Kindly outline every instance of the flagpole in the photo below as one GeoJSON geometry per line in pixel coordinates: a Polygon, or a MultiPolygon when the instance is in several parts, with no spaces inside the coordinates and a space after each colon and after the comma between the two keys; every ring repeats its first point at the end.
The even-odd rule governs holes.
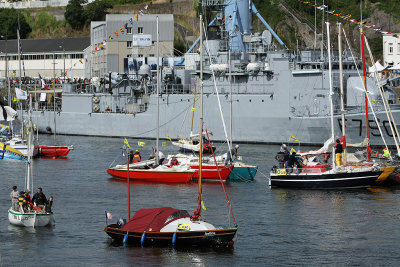
{"type": "Polygon", "coordinates": [[[160,75],[159,48],[159,18],[157,15],[156,19],[157,41],[157,129],[156,146],[156,150],[157,150],[155,154],[156,162],[156,166],[159,162],[159,102],[160,80],[161,82],[160,75]]]}

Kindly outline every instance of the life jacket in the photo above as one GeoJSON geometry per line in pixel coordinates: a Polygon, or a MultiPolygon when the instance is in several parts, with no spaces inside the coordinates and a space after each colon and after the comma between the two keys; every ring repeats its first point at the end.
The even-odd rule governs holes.
{"type": "Polygon", "coordinates": [[[140,162],[141,160],[140,154],[134,154],[133,157],[132,163],[140,162]]]}
{"type": "Polygon", "coordinates": [[[171,160],[170,165],[170,167],[174,166],[178,166],[179,164],[178,160],[176,158],[175,160],[171,160]]]}
{"type": "Polygon", "coordinates": [[[23,207],[26,203],[26,201],[24,195],[22,195],[18,197],[18,205],[23,205],[23,207]]]}

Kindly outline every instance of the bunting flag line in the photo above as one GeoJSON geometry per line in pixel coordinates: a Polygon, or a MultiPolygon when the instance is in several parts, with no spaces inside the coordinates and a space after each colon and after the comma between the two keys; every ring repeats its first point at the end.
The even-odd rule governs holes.
{"type": "MultiPolygon", "coordinates": [[[[324,5],[314,5],[313,2],[302,0],[297,0],[302,3],[316,8],[317,9],[327,13],[341,18],[344,20],[361,25],[363,25],[367,22],[363,21],[360,21],[360,22],[355,19],[351,19],[352,15],[348,14],[344,15],[343,13],[337,12],[334,10],[326,10],[328,6],[324,5]]],[[[376,25],[366,25],[367,28],[375,30],[375,31],[385,35],[388,34],[392,36],[392,37],[399,38],[399,36],[398,35],[391,33],[393,32],[382,31],[382,28],[377,28],[376,25]]]]}
{"type": "Polygon", "coordinates": [[[109,35],[109,40],[113,40],[112,35],[109,35]]]}
{"type": "Polygon", "coordinates": [[[119,34],[116,30],[114,33],[116,36],[117,37],[119,37],[119,34]]]}
{"type": "Polygon", "coordinates": [[[120,31],[123,35],[124,33],[124,31],[122,27],[121,26],[120,31]]]}
{"type": "Polygon", "coordinates": [[[133,23],[133,18],[130,18],[129,21],[132,25],[133,23]]]}
{"type": "Polygon", "coordinates": [[[135,16],[136,21],[138,21],[138,14],[137,13],[133,16],[135,16]]]}
{"type": "Polygon", "coordinates": [[[50,90],[50,88],[46,85],[44,80],[39,73],[39,78],[41,82],[41,88],[43,89],[50,90]]]}

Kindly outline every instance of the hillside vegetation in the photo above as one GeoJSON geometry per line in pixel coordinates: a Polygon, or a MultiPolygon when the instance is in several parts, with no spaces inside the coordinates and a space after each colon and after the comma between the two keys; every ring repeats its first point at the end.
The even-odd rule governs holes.
{"type": "MultiPolygon", "coordinates": [[[[175,33],[176,45],[183,52],[195,38],[198,31],[198,23],[196,17],[196,2],[189,0],[156,0],[152,2],[143,0],[98,0],[86,5],[84,0],[71,0],[67,8],[52,8],[17,11],[12,11],[0,9],[0,25],[7,25],[0,28],[0,35],[5,36],[7,31],[9,39],[17,37],[15,31],[18,15],[22,21],[21,25],[25,25],[24,31],[21,35],[27,38],[39,38],[85,36],[90,36],[90,22],[94,20],[104,20],[106,13],[130,13],[137,12],[147,4],[149,5],[148,13],[174,13],[175,24],[179,26],[175,33]]],[[[322,11],[317,9],[298,0],[252,0],[261,14],[286,44],[290,48],[310,48],[314,46],[314,33],[316,28],[317,35],[322,33],[322,11]]],[[[367,24],[373,24],[385,31],[400,32],[400,0],[363,0],[362,5],[362,15],[367,24]]],[[[324,4],[328,6],[328,10],[335,10],[335,13],[351,14],[352,18],[359,20],[361,16],[360,5],[360,0],[325,0],[324,4]]],[[[341,21],[354,47],[358,47],[359,33],[357,25],[325,13],[325,19],[331,22],[333,34],[335,33],[335,25],[337,21],[341,21]]],[[[371,29],[366,29],[365,33],[377,57],[381,57],[382,51],[382,38],[381,34],[371,29]]],[[[253,29],[260,32],[265,28],[257,17],[253,16],[253,29]]],[[[323,5],[323,0],[316,0],[317,5],[323,5]]],[[[308,0],[313,4],[315,0],[308,0]]]]}

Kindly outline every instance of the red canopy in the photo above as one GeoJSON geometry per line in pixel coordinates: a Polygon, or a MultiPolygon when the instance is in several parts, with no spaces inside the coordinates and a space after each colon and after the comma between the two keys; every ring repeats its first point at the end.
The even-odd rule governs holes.
{"type": "Polygon", "coordinates": [[[170,207],[161,207],[163,208],[142,209],[138,210],[130,220],[130,221],[121,228],[122,230],[144,232],[158,232],[167,224],[165,223],[176,219],[186,217],[190,217],[190,215],[184,210],[175,209],[170,207]]]}

